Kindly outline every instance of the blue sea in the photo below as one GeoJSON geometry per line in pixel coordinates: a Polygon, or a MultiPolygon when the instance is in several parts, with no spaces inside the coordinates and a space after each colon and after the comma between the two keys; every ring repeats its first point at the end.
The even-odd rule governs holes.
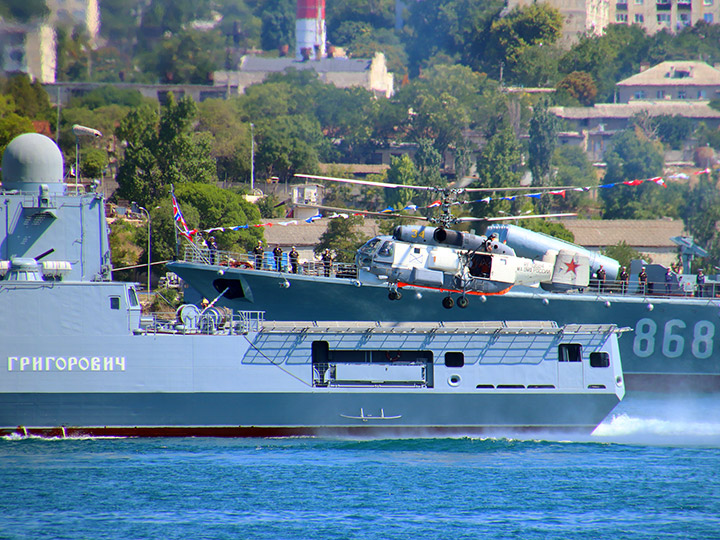
{"type": "Polygon", "coordinates": [[[468,437],[370,440],[301,438],[275,439],[141,439],[125,438],[63,439],[9,438],[0,441],[0,538],[7,539],[464,539],[484,538],[561,539],[720,539],[720,398],[715,396],[665,397],[649,395],[626,400],[592,435],[577,437],[501,434],[485,438],[468,437]]]}

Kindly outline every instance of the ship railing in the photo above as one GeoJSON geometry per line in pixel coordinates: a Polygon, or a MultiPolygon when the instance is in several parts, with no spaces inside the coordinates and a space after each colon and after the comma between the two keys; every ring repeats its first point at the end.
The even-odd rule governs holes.
{"type": "Polygon", "coordinates": [[[173,318],[167,313],[152,313],[141,317],[140,333],[151,334],[192,334],[215,335],[238,335],[263,331],[265,311],[245,311],[235,312],[229,315],[222,310],[210,310],[201,314],[195,319],[191,320],[184,324],[177,317],[173,318]]]}
{"type": "Polygon", "coordinates": [[[587,291],[602,294],[638,296],[644,296],[660,298],[694,297],[711,299],[718,298],[720,294],[720,284],[712,282],[699,285],[688,282],[669,282],[649,281],[643,285],[635,280],[625,284],[619,281],[608,281],[600,284],[597,280],[591,280],[587,291]]]}
{"type": "Polygon", "coordinates": [[[203,264],[212,264],[234,268],[236,267],[250,269],[288,273],[296,273],[302,275],[323,276],[353,279],[357,279],[357,266],[352,263],[337,262],[327,265],[321,261],[306,261],[297,265],[297,273],[293,271],[285,252],[282,256],[279,269],[271,251],[265,251],[261,257],[253,254],[221,250],[212,250],[188,242],[180,256],[182,261],[203,264]]]}

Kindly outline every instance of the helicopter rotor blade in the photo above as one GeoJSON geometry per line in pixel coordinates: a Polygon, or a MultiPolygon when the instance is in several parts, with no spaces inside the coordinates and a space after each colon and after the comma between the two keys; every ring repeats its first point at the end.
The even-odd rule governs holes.
{"type": "Polygon", "coordinates": [[[554,218],[559,217],[573,217],[577,216],[577,213],[556,213],[552,214],[546,214],[524,215],[508,216],[486,217],[482,218],[476,217],[460,217],[456,218],[456,221],[461,222],[483,221],[490,222],[504,221],[528,219],[554,218]]]}
{"type": "Polygon", "coordinates": [[[428,218],[421,216],[411,216],[397,213],[379,212],[360,210],[319,205],[298,204],[297,207],[308,208],[315,208],[321,210],[326,210],[335,212],[339,214],[345,213],[346,214],[360,214],[381,217],[396,217],[422,221],[427,221],[428,218]]]}
{"type": "Polygon", "coordinates": [[[568,190],[577,189],[577,186],[526,186],[504,187],[480,188],[469,188],[465,186],[478,179],[475,177],[463,177],[456,186],[441,187],[398,184],[383,182],[379,182],[315,175],[295,173],[294,177],[316,180],[324,180],[342,183],[397,189],[409,189],[441,193],[480,192],[490,193],[495,192],[516,192],[532,191],[539,192],[553,190],[568,190]]]}
{"type": "Polygon", "coordinates": [[[397,184],[382,182],[376,182],[364,180],[346,179],[340,178],[296,173],[294,176],[304,178],[318,180],[325,180],[343,183],[355,184],[376,187],[380,187],[396,189],[413,189],[427,191],[434,191],[438,188],[427,186],[420,186],[397,184]]]}

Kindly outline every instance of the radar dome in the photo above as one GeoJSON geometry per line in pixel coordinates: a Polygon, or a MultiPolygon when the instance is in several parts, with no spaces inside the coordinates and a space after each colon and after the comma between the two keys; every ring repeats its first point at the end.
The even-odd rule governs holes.
{"type": "Polygon", "coordinates": [[[53,140],[43,135],[35,133],[27,133],[18,136],[11,141],[6,148],[2,158],[2,182],[4,190],[11,190],[34,191],[35,185],[63,183],[64,165],[62,153],[53,140]]]}

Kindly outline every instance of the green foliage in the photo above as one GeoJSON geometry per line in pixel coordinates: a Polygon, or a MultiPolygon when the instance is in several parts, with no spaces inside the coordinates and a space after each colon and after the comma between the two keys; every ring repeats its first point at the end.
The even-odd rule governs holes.
{"type": "Polygon", "coordinates": [[[261,42],[263,49],[268,50],[277,50],[283,46],[290,46],[290,55],[294,55],[293,45],[295,40],[295,14],[296,2],[293,0],[266,0],[262,3],[262,19],[261,42]]]}
{"type": "Polygon", "coordinates": [[[211,153],[217,164],[217,175],[220,180],[236,182],[246,181],[249,185],[251,162],[251,131],[249,122],[243,122],[237,111],[237,98],[232,100],[212,99],[206,100],[198,104],[198,123],[196,127],[197,131],[209,133],[212,137],[211,144],[211,153]]]}
{"type": "Polygon", "coordinates": [[[102,177],[104,169],[108,166],[108,156],[105,150],[97,148],[91,148],[83,152],[80,167],[81,176],[85,178],[98,179],[102,177]]]}
{"type": "Polygon", "coordinates": [[[121,106],[131,108],[139,107],[146,102],[141,93],[137,90],[126,88],[121,88],[111,85],[104,85],[93,89],[89,92],[79,97],[72,98],[68,106],[71,108],[86,108],[92,110],[111,105],[121,106]]]}
{"type": "MultiPolygon", "coordinates": [[[[394,24],[395,8],[395,0],[335,0],[327,3],[326,12],[327,25],[328,29],[341,27],[344,23],[364,23],[370,28],[392,28],[394,24]]],[[[331,34],[331,42],[333,37],[331,34]]]]}
{"type": "Polygon", "coordinates": [[[49,11],[44,0],[4,0],[0,5],[0,18],[6,18],[24,23],[36,19],[40,19],[48,15],[49,11]]]}
{"type": "Polygon", "coordinates": [[[281,217],[284,212],[284,206],[278,198],[273,193],[259,199],[256,204],[262,218],[274,218],[281,217]]]}
{"type": "Polygon", "coordinates": [[[720,192],[717,188],[714,180],[704,174],[699,176],[698,182],[689,190],[681,210],[684,222],[688,231],[701,246],[707,246],[713,243],[717,244],[720,237],[718,231],[717,224],[720,219],[720,192]]]}
{"type": "MultiPolygon", "coordinates": [[[[625,130],[612,138],[613,148],[606,153],[607,170],[604,180],[606,184],[638,179],[645,179],[662,175],[663,157],[656,145],[646,139],[639,138],[634,131],[625,130]]],[[[647,219],[657,217],[658,211],[656,195],[659,187],[652,183],[646,183],[639,186],[618,186],[600,191],[605,206],[604,219],[647,219]]]]}
{"type": "MultiPolygon", "coordinates": [[[[567,98],[584,106],[589,106],[593,104],[597,95],[597,88],[591,74],[580,71],[573,71],[564,77],[557,85],[558,94],[557,99],[561,102],[567,102],[567,98]]],[[[573,104],[572,102],[567,104],[573,104]]]]}
{"type": "MultiPolygon", "coordinates": [[[[136,265],[143,250],[139,246],[137,239],[139,228],[136,224],[130,222],[122,218],[116,218],[110,225],[109,244],[111,255],[112,264],[115,269],[136,265]]],[[[114,271],[114,279],[121,279],[130,280],[134,279],[134,272],[128,271],[114,271]]]]}
{"type": "MultiPolygon", "coordinates": [[[[406,153],[399,157],[393,157],[391,161],[391,165],[387,172],[387,182],[390,183],[404,185],[412,185],[416,183],[418,173],[412,160],[406,153]]],[[[412,199],[414,195],[413,191],[409,189],[397,188],[385,188],[385,203],[389,206],[397,210],[404,208],[412,199]]]]}
{"type": "Polygon", "coordinates": [[[550,169],[550,163],[556,145],[558,128],[558,121],[557,117],[549,112],[545,102],[541,101],[533,108],[533,115],[530,122],[528,152],[529,150],[529,167],[531,171],[533,179],[533,183],[539,185],[546,185],[550,169]]]}
{"type": "Polygon", "coordinates": [[[534,3],[523,7],[516,7],[506,16],[496,20],[491,25],[489,38],[490,44],[490,49],[499,60],[504,60],[510,72],[515,68],[521,56],[529,47],[542,44],[543,46],[555,43],[561,37],[562,21],[562,16],[558,10],[548,4],[540,3],[534,3]]]}
{"type": "Polygon", "coordinates": [[[562,223],[554,221],[550,221],[543,219],[529,219],[519,221],[518,225],[522,227],[533,231],[538,232],[563,240],[570,242],[574,242],[574,234],[566,228],[562,223]]]}
{"type": "Polygon", "coordinates": [[[625,241],[621,241],[613,246],[609,246],[602,250],[602,254],[618,261],[621,266],[625,266],[629,268],[632,260],[637,259],[641,259],[647,262],[653,262],[648,256],[641,253],[629,245],[625,241]]]}
{"type": "MultiPolygon", "coordinates": [[[[556,148],[551,161],[552,174],[553,178],[552,184],[562,186],[592,187],[598,185],[597,176],[585,153],[580,147],[565,145],[556,148]]],[[[553,197],[549,199],[551,201],[550,210],[559,212],[572,211],[581,211],[585,207],[589,207],[595,204],[589,192],[566,191],[565,197],[553,197]]]]}
{"type": "Polygon", "coordinates": [[[164,39],[155,53],[146,57],[144,64],[149,69],[160,75],[161,82],[180,84],[208,84],[212,79],[212,72],[224,66],[224,40],[218,31],[181,30],[178,34],[168,39],[164,39]]]}
{"type": "MultiPolygon", "coordinates": [[[[477,162],[477,169],[478,183],[480,187],[509,187],[519,185],[522,154],[520,145],[511,126],[506,122],[491,136],[486,145],[480,152],[477,162]]],[[[494,215],[501,211],[507,211],[511,206],[502,200],[485,205],[474,205],[473,213],[482,217],[486,215],[494,215]]]]}
{"type": "Polygon", "coordinates": [[[31,82],[29,76],[23,73],[10,76],[2,85],[2,93],[11,96],[14,104],[14,112],[34,120],[54,120],[53,109],[50,103],[49,97],[42,85],[38,80],[31,82]]]}
{"type": "Polygon", "coordinates": [[[313,251],[318,255],[327,249],[334,253],[336,262],[351,262],[353,261],[358,248],[369,239],[357,230],[363,223],[363,218],[359,216],[351,216],[347,218],[337,218],[328,221],[328,228],[322,235],[318,244],[313,251]]]}
{"type": "Polygon", "coordinates": [[[197,109],[191,98],[184,98],[177,103],[171,93],[160,117],[151,107],[143,107],[133,110],[125,117],[116,131],[116,136],[127,145],[120,161],[117,177],[119,197],[134,201],[146,207],[167,193],[171,184],[180,184],[184,182],[209,182],[216,179],[215,163],[210,153],[210,135],[192,132],[192,125],[197,109]]]}
{"type": "Polygon", "coordinates": [[[662,142],[674,149],[681,149],[683,142],[689,138],[693,131],[693,122],[690,118],[674,115],[662,115],[651,118],[651,124],[655,129],[658,136],[662,142]]]}
{"type": "MultiPolygon", "coordinates": [[[[261,217],[257,206],[247,201],[243,196],[207,183],[190,182],[176,186],[175,194],[184,213],[188,207],[196,210],[197,221],[190,215],[185,214],[190,228],[207,229],[215,227],[228,227],[258,223],[261,217]]],[[[258,240],[263,239],[261,228],[255,227],[234,231],[218,232],[214,233],[219,249],[233,251],[248,250],[255,246],[258,240]]],[[[163,211],[163,218],[172,221],[172,212],[169,206],[170,212],[163,211]]],[[[164,199],[165,203],[169,204],[169,197],[164,199]]],[[[174,225],[169,223],[171,231],[174,225]]]]}
{"type": "Polygon", "coordinates": [[[405,32],[406,36],[410,73],[416,76],[420,69],[429,65],[429,60],[437,56],[448,58],[458,57],[463,64],[478,70],[487,65],[492,65],[496,73],[498,66],[496,57],[488,58],[486,52],[491,24],[499,15],[505,4],[504,0],[492,0],[481,2],[473,0],[419,0],[406,3],[407,13],[405,32]]]}
{"type": "Polygon", "coordinates": [[[4,152],[6,147],[15,137],[24,133],[34,132],[32,121],[28,118],[15,113],[16,107],[11,96],[7,95],[0,95],[0,157],[4,152]]]}

